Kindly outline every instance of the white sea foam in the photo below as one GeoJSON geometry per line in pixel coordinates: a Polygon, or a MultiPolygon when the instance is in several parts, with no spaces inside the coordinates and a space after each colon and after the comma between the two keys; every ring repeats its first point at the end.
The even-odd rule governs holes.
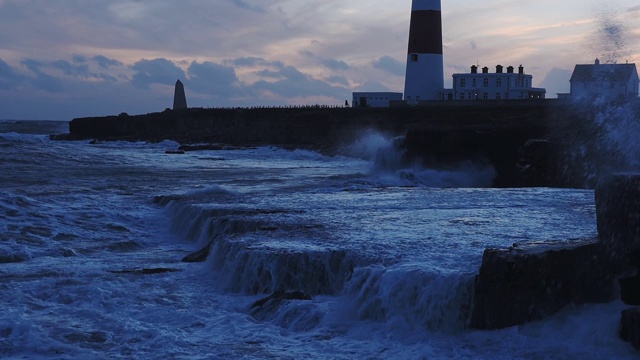
{"type": "Polygon", "coordinates": [[[631,346],[616,337],[621,303],[570,308],[544,321],[498,331],[482,332],[465,329],[464,320],[468,313],[468,286],[485,247],[509,245],[516,240],[549,240],[595,234],[593,192],[553,189],[458,189],[382,187],[370,170],[370,161],[266,148],[167,156],[163,146],[123,143],[90,145],[85,142],[50,143],[45,152],[19,139],[10,147],[0,147],[13,153],[11,172],[0,171],[0,247],[5,253],[27,253],[25,261],[0,264],[0,358],[156,358],[160,357],[353,359],[358,358],[472,358],[476,359],[605,358],[631,359],[637,356],[631,346]],[[283,300],[279,305],[252,316],[251,305],[273,291],[283,289],[310,292],[313,300],[283,300]],[[178,262],[184,255],[214,238],[214,246],[207,262],[194,265],[178,262]],[[167,273],[143,274],[140,269],[169,269],[167,273]],[[164,208],[151,202],[154,196],[165,196],[164,208]],[[210,156],[223,157],[225,161],[202,161],[210,156]]]}

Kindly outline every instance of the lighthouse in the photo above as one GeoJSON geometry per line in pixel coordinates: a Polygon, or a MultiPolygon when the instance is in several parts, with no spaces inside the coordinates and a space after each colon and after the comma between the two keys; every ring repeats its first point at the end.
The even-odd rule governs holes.
{"type": "Polygon", "coordinates": [[[442,34],[441,0],[412,0],[412,6],[405,83],[404,97],[406,102],[411,105],[417,105],[419,101],[428,100],[440,100],[440,94],[444,87],[444,72],[442,34]]]}

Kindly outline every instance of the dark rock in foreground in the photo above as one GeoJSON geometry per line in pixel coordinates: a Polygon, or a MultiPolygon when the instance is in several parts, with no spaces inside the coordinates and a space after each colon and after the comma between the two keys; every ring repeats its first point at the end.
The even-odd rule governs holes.
{"type": "Polygon", "coordinates": [[[145,269],[125,270],[114,270],[108,271],[115,274],[126,274],[147,275],[158,274],[176,272],[183,271],[179,269],[167,268],[143,268],[145,269]]]}
{"type": "Polygon", "coordinates": [[[624,277],[619,279],[620,291],[620,297],[622,301],[626,304],[631,305],[640,305],[640,276],[634,276],[624,277]]]}
{"type": "Polygon", "coordinates": [[[194,252],[189,254],[180,261],[189,263],[198,262],[205,262],[208,257],[210,253],[211,249],[211,247],[215,239],[215,237],[213,241],[212,239],[207,245],[200,249],[194,252]]]}
{"type": "Polygon", "coordinates": [[[623,274],[632,270],[640,264],[640,174],[614,174],[602,179],[597,185],[595,194],[596,200],[597,222],[599,237],[606,247],[607,256],[618,265],[617,273],[623,274]]]}
{"type": "Polygon", "coordinates": [[[253,309],[258,307],[262,307],[269,302],[278,303],[278,304],[285,300],[312,300],[311,296],[303,292],[297,291],[289,291],[279,290],[268,296],[259,300],[254,303],[250,308],[253,309]]]}
{"type": "Polygon", "coordinates": [[[640,349],[640,308],[634,308],[622,311],[620,337],[624,340],[630,342],[635,348],[640,349]]]}
{"type": "Polygon", "coordinates": [[[310,295],[300,291],[289,291],[279,290],[266,297],[255,302],[250,308],[251,316],[261,321],[265,321],[271,319],[276,316],[278,309],[283,305],[285,301],[298,300],[303,300],[307,301],[312,300],[310,295]]]}
{"type": "Polygon", "coordinates": [[[569,304],[604,303],[614,300],[614,278],[603,255],[603,244],[594,239],[562,243],[556,242],[523,244],[506,250],[490,249],[485,250],[480,271],[476,279],[474,305],[470,327],[478,329],[496,329],[508,327],[536,320],[555,313],[569,304]]]}

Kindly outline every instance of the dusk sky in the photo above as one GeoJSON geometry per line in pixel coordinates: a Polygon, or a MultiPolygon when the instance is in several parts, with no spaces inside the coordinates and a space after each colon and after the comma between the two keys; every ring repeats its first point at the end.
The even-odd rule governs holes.
{"type": "MultiPolygon", "coordinates": [[[[52,119],[69,120],[75,117],[99,115],[136,114],[160,111],[172,106],[174,82],[179,79],[184,83],[189,106],[205,107],[312,104],[341,105],[351,98],[351,91],[403,91],[411,0],[42,0],[0,0],[0,119],[52,119]]],[[[557,92],[568,92],[570,75],[576,63],[592,63],[597,56],[603,62],[633,62],[640,65],[640,6],[637,0],[618,0],[602,1],[443,0],[445,86],[450,87],[452,73],[468,72],[470,65],[488,66],[493,73],[496,65],[524,65],[526,73],[534,75],[534,86],[547,88],[547,97],[555,97],[557,92]]]]}

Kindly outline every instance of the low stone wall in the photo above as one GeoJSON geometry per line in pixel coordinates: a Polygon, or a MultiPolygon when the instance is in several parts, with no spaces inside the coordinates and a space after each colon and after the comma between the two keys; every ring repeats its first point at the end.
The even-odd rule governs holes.
{"type": "Polygon", "coordinates": [[[640,308],[633,308],[622,311],[621,322],[620,337],[624,340],[629,342],[638,349],[640,349],[640,308]]]}
{"type": "MultiPolygon", "coordinates": [[[[131,116],[127,115],[73,119],[69,126],[70,134],[51,138],[75,140],[81,139],[151,141],[174,140],[182,144],[221,143],[236,146],[272,145],[287,148],[306,148],[333,154],[346,144],[352,143],[369,130],[405,139],[400,144],[407,160],[421,162],[428,168],[446,168],[476,161],[490,163],[496,170],[495,187],[518,187],[535,186],[584,188],[594,186],[593,179],[610,168],[618,165],[619,157],[607,152],[600,142],[603,130],[596,120],[597,114],[603,110],[590,103],[577,103],[559,100],[521,101],[512,100],[485,102],[435,102],[416,107],[374,108],[326,108],[318,107],[284,108],[190,109],[131,116]]],[[[640,104],[635,111],[640,115],[640,104]]]]}

